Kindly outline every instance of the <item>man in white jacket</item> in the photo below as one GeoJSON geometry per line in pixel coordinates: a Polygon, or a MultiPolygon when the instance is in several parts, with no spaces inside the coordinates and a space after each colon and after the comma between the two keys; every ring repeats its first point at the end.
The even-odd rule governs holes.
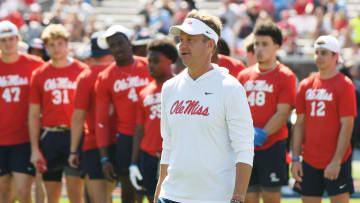
{"type": "Polygon", "coordinates": [[[220,35],[222,25],[218,18],[198,11],[192,11],[187,16],[183,24],[171,27],[170,33],[180,37],[180,55],[187,68],[181,73],[163,84],[161,99],[161,134],[163,138],[163,148],[160,165],[160,175],[155,194],[154,202],[174,203],[178,202],[187,203],[243,203],[248,185],[252,167],[254,151],[254,137],[253,124],[245,92],[241,84],[224,69],[210,62],[220,35]]]}

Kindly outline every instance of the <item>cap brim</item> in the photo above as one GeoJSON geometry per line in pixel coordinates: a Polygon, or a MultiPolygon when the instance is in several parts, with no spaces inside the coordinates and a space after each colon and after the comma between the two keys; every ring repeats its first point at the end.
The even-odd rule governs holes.
{"type": "Polygon", "coordinates": [[[97,37],[97,42],[98,46],[102,49],[108,49],[109,47],[106,40],[107,37],[104,35],[102,36],[98,38],[97,37]]]}
{"type": "Polygon", "coordinates": [[[171,26],[171,29],[170,27],[169,33],[175,36],[179,36],[181,32],[184,32],[190,35],[193,35],[202,34],[201,32],[199,33],[194,30],[193,27],[187,25],[187,24],[183,24],[181,25],[171,26]]]}
{"type": "Polygon", "coordinates": [[[19,34],[14,32],[15,33],[12,33],[0,34],[0,39],[1,39],[13,36],[19,36],[19,34]]]}
{"type": "Polygon", "coordinates": [[[99,47],[103,49],[108,49],[109,47],[109,45],[107,43],[107,38],[112,36],[116,34],[117,33],[121,33],[126,36],[127,39],[130,40],[131,40],[133,33],[132,31],[120,25],[113,25],[105,31],[105,33],[98,37],[97,42],[99,47]]]}

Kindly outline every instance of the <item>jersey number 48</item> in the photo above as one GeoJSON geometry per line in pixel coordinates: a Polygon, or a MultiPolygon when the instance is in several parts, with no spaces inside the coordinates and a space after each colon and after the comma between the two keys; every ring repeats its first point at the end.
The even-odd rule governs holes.
{"type": "Polygon", "coordinates": [[[257,91],[259,92],[251,92],[248,97],[248,101],[250,106],[263,106],[265,103],[265,99],[266,95],[265,92],[261,91],[257,91]]]}

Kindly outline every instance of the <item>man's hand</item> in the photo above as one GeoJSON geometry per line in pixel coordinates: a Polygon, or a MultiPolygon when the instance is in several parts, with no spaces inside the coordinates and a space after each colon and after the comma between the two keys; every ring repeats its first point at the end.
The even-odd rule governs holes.
{"type": "Polygon", "coordinates": [[[31,160],[30,160],[32,164],[36,167],[38,162],[40,161],[45,163],[46,162],[45,159],[40,151],[41,150],[32,150],[31,155],[31,160]]]}
{"type": "Polygon", "coordinates": [[[80,164],[79,155],[77,154],[70,154],[68,160],[70,166],[74,168],[78,168],[80,164]]]}
{"type": "Polygon", "coordinates": [[[102,167],[103,173],[106,179],[110,181],[112,181],[112,182],[117,180],[116,175],[114,171],[114,167],[113,166],[109,160],[105,160],[107,161],[102,162],[102,167]]]}
{"type": "Polygon", "coordinates": [[[141,181],[143,178],[141,174],[137,165],[135,164],[131,164],[129,167],[129,172],[130,180],[132,184],[136,190],[140,190],[144,189],[137,183],[137,180],[141,181]]]}
{"type": "Polygon", "coordinates": [[[302,166],[301,163],[302,162],[296,161],[292,163],[291,170],[293,178],[298,182],[302,182],[303,172],[302,166]]]}
{"type": "Polygon", "coordinates": [[[266,136],[267,132],[266,130],[259,128],[255,127],[254,129],[255,131],[254,142],[254,146],[262,146],[264,143],[268,138],[268,136],[266,136]]]}
{"type": "Polygon", "coordinates": [[[335,180],[337,179],[341,168],[341,164],[336,163],[335,161],[331,161],[327,166],[324,171],[324,177],[330,180],[335,180]]]}

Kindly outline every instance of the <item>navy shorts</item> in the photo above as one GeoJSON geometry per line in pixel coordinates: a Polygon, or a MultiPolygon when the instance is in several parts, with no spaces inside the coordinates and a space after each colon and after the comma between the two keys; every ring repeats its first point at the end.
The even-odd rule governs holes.
{"type": "Polygon", "coordinates": [[[156,203],[178,203],[180,202],[176,202],[165,198],[159,198],[156,203]]]}
{"type": "Polygon", "coordinates": [[[288,167],[286,161],[286,140],[279,141],[269,148],[264,150],[256,151],[255,152],[252,171],[249,186],[250,187],[254,185],[259,185],[265,187],[278,187],[283,185],[287,185],[288,181],[288,167]]]}
{"type": "MultiPolygon", "coordinates": [[[[100,154],[98,148],[94,148],[96,149],[90,149],[83,152],[82,153],[82,158],[81,162],[82,170],[83,173],[88,175],[89,179],[93,180],[94,179],[105,179],[102,169],[102,165],[100,161],[100,154]]],[[[112,163],[115,163],[115,154],[116,146],[112,144],[109,148],[110,159],[112,163]]]]}
{"type": "Polygon", "coordinates": [[[142,175],[143,179],[144,180],[140,181],[141,185],[145,190],[138,191],[138,193],[148,196],[153,196],[155,192],[158,178],[158,174],[159,158],[158,158],[147,153],[141,150],[140,153],[139,167],[142,175]]]}
{"type": "Polygon", "coordinates": [[[117,137],[116,154],[116,169],[117,175],[122,176],[129,175],[129,168],[131,161],[132,148],[133,140],[133,136],[126,135],[121,133],[117,133],[117,137]]]}
{"type": "Polygon", "coordinates": [[[35,169],[33,165],[32,165],[30,161],[31,151],[30,143],[28,141],[27,143],[12,145],[4,146],[0,146],[0,176],[2,176],[8,174],[12,172],[15,172],[27,174],[33,176],[35,175],[35,169]]]}
{"type": "MultiPolygon", "coordinates": [[[[62,132],[49,132],[44,136],[40,138],[40,148],[44,157],[47,162],[48,171],[42,175],[44,181],[56,181],[60,182],[62,177],[63,172],[65,167],[69,168],[68,159],[70,151],[70,131],[64,131],[62,132]]],[[[81,176],[80,169],[75,169],[71,168],[70,170],[65,170],[71,172],[70,176],[81,176]]],[[[42,130],[40,134],[44,133],[42,130]]]]}
{"type": "Polygon", "coordinates": [[[324,177],[324,169],[318,169],[311,166],[303,161],[302,164],[303,169],[303,173],[302,182],[300,183],[297,182],[295,185],[294,190],[304,196],[317,196],[322,197],[325,190],[329,196],[332,196],[347,192],[350,194],[354,193],[354,189],[353,180],[351,174],[351,159],[349,159],[341,165],[341,167],[338,178],[335,180],[330,180],[324,177]]]}

